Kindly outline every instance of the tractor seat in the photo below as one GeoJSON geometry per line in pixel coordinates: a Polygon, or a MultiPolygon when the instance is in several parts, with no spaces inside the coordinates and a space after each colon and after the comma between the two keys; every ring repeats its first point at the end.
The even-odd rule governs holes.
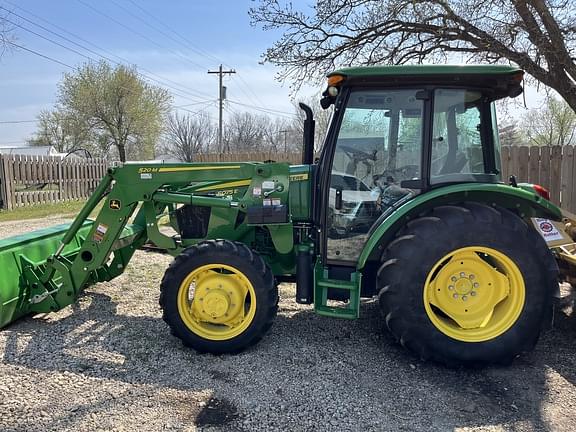
{"type": "Polygon", "coordinates": [[[466,156],[463,152],[460,151],[459,150],[453,158],[450,154],[447,155],[445,160],[444,165],[438,174],[442,175],[445,174],[460,173],[466,164],[467,164],[468,160],[466,156]]]}

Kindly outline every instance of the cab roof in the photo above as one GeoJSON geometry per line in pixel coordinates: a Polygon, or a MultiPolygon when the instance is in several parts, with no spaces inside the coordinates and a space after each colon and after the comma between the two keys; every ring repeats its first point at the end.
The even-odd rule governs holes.
{"type": "Polygon", "coordinates": [[[335,75],[342,75],[351,78],[376,78],[380,77],[433,76],[453,76],[472,75],[497,76],[514,74],[524,72],[520,68],[512,66],[500,65],[390,65],[388,66],[371,66],[344,68],[331,72],[328,77],[335,75]]]}
{"type": "Polygon", "coordinates": [[[342,86],[363,86],[408,87],[428,85],[433,86],[440,86],[476,88],[484,88],[491,99],[496,100],[509,96],[514,97],[522,93],[522,81],[524,73],[522,69],[513,66],[497,65],[395,65],[393,66],[376,66],[345,68],[337,70],[329,74],[327,78],[338,75],[344,78],[340,82],[342,86]]]}

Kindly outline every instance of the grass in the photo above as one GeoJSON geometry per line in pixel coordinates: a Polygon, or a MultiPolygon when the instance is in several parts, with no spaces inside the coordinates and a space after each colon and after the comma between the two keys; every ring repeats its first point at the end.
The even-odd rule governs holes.
{"type": "Polygon", "coordinates": [[[31,206],[20,207],[13,210],[0,210],[0,222],[29,219],[37,219],[55,215],[74,217],[84,205],[85,201],[71,201],[51,204],[29,205],[31,206]]]}

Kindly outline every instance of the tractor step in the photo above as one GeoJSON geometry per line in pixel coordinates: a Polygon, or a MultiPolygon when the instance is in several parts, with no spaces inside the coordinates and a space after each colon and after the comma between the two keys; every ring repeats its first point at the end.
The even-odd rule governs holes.
{"type": "Polygon", "coordinates": [[[328,270],[324,268],[320,262],[316,262],[314,276],[314,303],[315,311],[320,315],[348,319],[355,319],[359,317],[360,292],[361,272],[353,272],[350,276],[350,280],[346,280],[332,279],[328,277],[328,270]],[[349,292],[349,300],[342,306],[328,305],[328,292],[332,289],[344,290],[349,292]]]}
{"type": "Polygon", "coordinates": [[[317,285],[321,287],[347,290],[352,291],[356,290],[357,285],[356,282],[350,281],[346,281],[334,279],[321,279],[317,281],[317,285]]]}

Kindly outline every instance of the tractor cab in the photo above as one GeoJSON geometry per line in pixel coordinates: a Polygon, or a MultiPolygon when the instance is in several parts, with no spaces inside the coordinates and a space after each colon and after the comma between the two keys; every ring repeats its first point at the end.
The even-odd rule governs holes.
{"type": "Polygon", "coordinates": [[[450,184],[467,183],[501,183],[499,145],[494,104],[497,99],[521,94],[522,70],[506,66],[391,66],[382,67],[343,69],[330,74],[322,102],[323,107],[334,105],[334,116],[322,152],[318,168],[318,185],[319,205],[315,215],[317,224],[323,227],[323,256],[327,262],[354,266],[373,228],[397,207],[424,192],[450,184]]]}

